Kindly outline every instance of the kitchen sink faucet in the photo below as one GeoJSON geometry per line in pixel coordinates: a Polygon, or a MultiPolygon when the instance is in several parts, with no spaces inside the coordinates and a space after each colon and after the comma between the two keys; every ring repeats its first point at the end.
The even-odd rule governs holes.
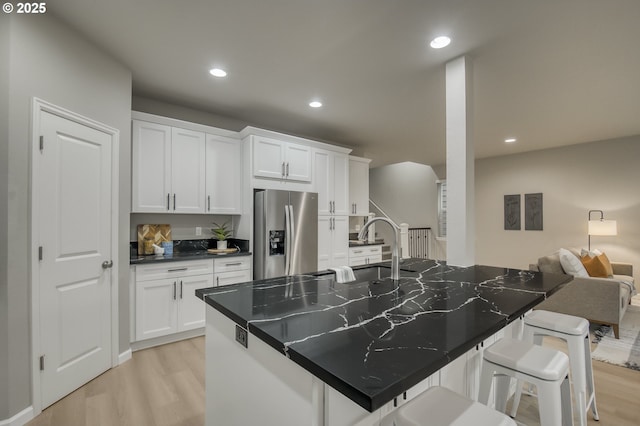
{"type": "Polygon", "coordinates": [[[392,253],[391,268],[391,279],[395,281],[399,280],[399,264],[398,241],[398,235],[399,227],[393,222],[391,220],[384,217],[375,217],[366,222],[363,227],[359,233],[358,238],[360,240],[364,240],[364,237],[370,225],[378,221],[384,222],[390,225],[393,231],[394,235],[393,240],[391,244],[392,253]]]}

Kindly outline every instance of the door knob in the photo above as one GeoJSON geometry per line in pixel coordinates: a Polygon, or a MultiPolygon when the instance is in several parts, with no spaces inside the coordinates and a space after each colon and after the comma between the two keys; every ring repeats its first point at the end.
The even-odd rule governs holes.
{"type": "Polygon", "coordinates": [[[109,261],[104,261],[102,264],[102,268],[105,269],[111,268],[113,265],[113,261],[111,260],[109,261]]]}

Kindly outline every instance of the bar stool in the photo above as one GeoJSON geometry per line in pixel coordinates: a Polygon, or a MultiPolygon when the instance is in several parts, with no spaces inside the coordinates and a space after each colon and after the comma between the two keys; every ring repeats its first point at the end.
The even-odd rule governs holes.
{"type": "Polygon", "coordinates": [[[479,403],[475,402],[444,387],[435,386],[430,388],[386,416],[381,421],[380,426],[516,426],[515,422],[507,416],[479,403]]]}
{"type": "Polygon", "coordinates": [[[573,425],[570,388],[568,375],[569,371],[569,360],[566,354],[553,349],[518,340],[507,338],[502,338],[486,349],[483,357],[478,401],[487,405],[494,376],[496,376],[496,410],[505,412],[511,377],[533,384],[538,388],[538,398],[541,426],[566,426],[573,425]]]}
{"type": "MultiPolygon", "coordinates": [[[[572,383],[575,405],[578,410],[579,426],[586,426],[587,422],[586,413],[591,406],[594,419],[599,420],[596,404],[589,336],[589,323],[586,319],[574,316],[542,310],[536,310],[525,316],[523,340],[541,345],[543,336],[551,336],[566,340],[568,348],[572,383]]],[[[518,382],[512,408],[511,415],[515,416],[520,401],[522,390],[522,384],[518,382]]]]}

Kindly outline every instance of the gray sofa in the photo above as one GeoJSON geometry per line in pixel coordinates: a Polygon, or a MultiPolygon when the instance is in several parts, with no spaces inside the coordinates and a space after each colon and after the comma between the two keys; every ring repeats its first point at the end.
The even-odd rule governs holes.
{"type": "MultiPolygon", "coordinates": [[[[610,278],[576,277],[564,287],[535,308],[577,316],[588,319],[591,323],[612,325],[615,337],[619,339],[619,326],[623,316],[630,302],[634,288],[633,268],[630,263],[611,262],[614,275],[610,278]]],[[[555,273],[565,273],[562,267],[558,253],[539,258],[537,264],[531,264],[530,269],[542,272],[555,273]]],[[[569,250],[573,253],[579,256],[579,252],[575,250],[569,250]]]]}

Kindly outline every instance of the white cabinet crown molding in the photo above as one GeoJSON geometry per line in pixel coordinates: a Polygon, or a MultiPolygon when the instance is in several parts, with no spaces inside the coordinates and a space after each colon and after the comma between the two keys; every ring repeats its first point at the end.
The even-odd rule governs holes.
{"type": "Polygon", "coordinates": [[[136,111],[132,111],[131,116],[132,120],[136,120],[145,121],[158,124],[161,124],[173,127],[178,127],[184,129],[212,134],[218,136],[227,137],[236,140],[240,140],[239,132],[191,122],[181,120],[157,115],[136,111]]]}
{"type": "Polygon", "coordinates": [[[260,136],[274,139],[285,142],[304,145],[313,148],[325,149],[328,150],[348,154],[352,151],[352,149],[324,142],[317,141],[300,137],[277,132],[258,128],[250,126],[248,126],[239,132],[239,138],[246,139],[250,136],[260,136]]]}

